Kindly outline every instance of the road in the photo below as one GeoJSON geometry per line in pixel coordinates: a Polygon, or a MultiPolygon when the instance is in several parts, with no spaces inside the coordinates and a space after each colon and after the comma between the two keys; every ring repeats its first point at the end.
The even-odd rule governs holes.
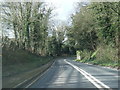
{"type": "MultiPolygon", "coordinates": [[[[107,68],[106,68],[99,66],[92,65],[80,63],[73,61],[73,59],[69,58],[64,58],[62,59],[56,60],[52,66],[42,75],[25,87],[27,88],[118,88],[118,72],[119,71],[107,68]]],[[[117,90],[119,89],[115,89],[117,90]]]]}

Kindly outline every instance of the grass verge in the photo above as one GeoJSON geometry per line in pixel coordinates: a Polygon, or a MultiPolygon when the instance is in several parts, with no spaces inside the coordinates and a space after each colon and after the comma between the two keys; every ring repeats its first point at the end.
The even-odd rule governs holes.
{"type": "Polygon", "coordinates": [[[27,79],[32,77],[43,72],[50,66],[54,59],[54,57],[44,57],[36,55],[33,54],[26,51],[17,49],[17,50],[14,51],[10,49],[3,48],[2,57],[2,87],[5,88],[11,88],[22,82],[27,79]]]}
{"type": "Polygon", "coordinates": [[[117,48],[116,48],[109,46],[104,45],[100,45],[96,51],[95,52],[97,51],[98,52],[93,55],[95,56],[91,58],[91,57],[94,52],[84,51],[83,51],[81,55],[82,59],[80,60],[75,60],[75,61],[84,63],[88,63],[91,64],[104,66],[114,68],[120,69],[120,65],[118,57],[118,52],[117,48]]]}

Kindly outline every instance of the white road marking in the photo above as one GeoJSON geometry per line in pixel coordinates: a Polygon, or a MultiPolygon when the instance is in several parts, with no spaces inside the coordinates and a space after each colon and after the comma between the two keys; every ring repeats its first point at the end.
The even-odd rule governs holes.
{"type": "MultiPolygon", "coordinates": [[[[44,75],[50,68],[48,68],[44,73],[39,76],[32,82],[25,87],[26,88],[30,87],[31,85],[35,83],[39,78],[40,80],[40,77],[44,75]]],[[[54,63],[49,67],[52,67],[55,62],[54,60],[54,63]]]]}
{"type": "MultiPolygon", "coordinates": [[[[65,60],[64,60],[66,63],[70,65],[78,71],[88,79],[92,84],[98,88],[100,88],[100,90],[103,88],[107,88],[110,90],[113,90],[111,89],[110,88],[110,87],[106,85],[91,75],[85,71],[78,67],[69,62],[65,60]]],[[[103,89],[103,90],[104,90],[105,89],[103,89]]]]}
{"type": "MultiPolygon", "coordinates": [[[[31,77],[27,79],[26,79],[22,82],[13,87],[14,88],[16,88],[29,80],[33,78],[31,77]]],[[[36,75],[35,73],[35,76],[39,74],[38,72],[36,75]]]]}
{"type": "MultiPolygon", "coordinates": [[[[26,79],[22,82],[13,87],[14,88],[16,88],[24,83],[32,78],[31,76],[30,78],[26,79]]],[[[48,71],[47,69],[43,74],[48,71]]],[[[29,86],[26,86],[27,89],[30,85],[27,85],[29,86]]],[[[51,66],[56,62],[54,60],[54,62],[51,66]]],[[[36,78],[38,79],[42,76],[41,74],[39,78],[36,78]]],[[[40,73],[35,74],[38,75],[40,73]]],[[[32,82],[31,86],[33,84],[32,82]]],[[[37,80],[36,79],[36,81],[37,81],[37,80]]],[[[34,81],[33,80],[33,82],[34,82],[34,81]]]]}
{"type": "Polygon", "coordinates": [[[21,85],[25,82],[27,81],[27,79],[17,85],[12,88],[16,88],[21,85]]]}
{"type": "Polygon", "coordinates": [[[41,76],[38,77],[31,83],[24,88],[27,88],[29,87],[38,80],[41,76]]]}

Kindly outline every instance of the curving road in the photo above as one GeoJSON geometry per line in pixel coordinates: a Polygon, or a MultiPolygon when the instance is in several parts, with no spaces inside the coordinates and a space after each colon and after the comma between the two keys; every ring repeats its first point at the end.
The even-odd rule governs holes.
{"type": "MultiPolygon", "coordinates": [[[[69,58],[64,58],[62,59],[56,60],[52,66],[41,76],[37,78],[32,82],[27,85],[26,88],[117,88],[115,89],[118,90],[118,71],[116,70],[106,68],[99,66],[91,65],[80,63],[73,61],[73,59],[69,58]]],[[[112,89],[108,89],[110,90],[112,89]]]]}

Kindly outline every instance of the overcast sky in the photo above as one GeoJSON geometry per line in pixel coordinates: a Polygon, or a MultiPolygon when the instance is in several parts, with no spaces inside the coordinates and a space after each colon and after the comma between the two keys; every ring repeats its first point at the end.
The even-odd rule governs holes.
{"type": "Polygon", "coordinates": [[[50,3],[52,3],[52,5],[56,7],[55,13],[56,13],[59,15],[55,18],[62,20],[67,20],[69,17],[71,13],[73,13],[76,6],[75,7],[76,4],[74,3],[81,2],[86,2],[90,1],[99,2],[106,2],[113,1],[111,2],[119,1],[120,1],[120,0],[42,0],[50,3]]]}
{"type": "Polygon", "coordinates": [[[57,14],[56,17],[59,21],[59,19],[65,21],[68,19],[69,19],[70,13],[71,15],[74,11],[76,6],[75,6],[77,2],[81,2],[84,1],[84,2],[88,0],[45,0],[45,2],[49,3],[51,6],[55,7],[54,13],[57,14]]]}

